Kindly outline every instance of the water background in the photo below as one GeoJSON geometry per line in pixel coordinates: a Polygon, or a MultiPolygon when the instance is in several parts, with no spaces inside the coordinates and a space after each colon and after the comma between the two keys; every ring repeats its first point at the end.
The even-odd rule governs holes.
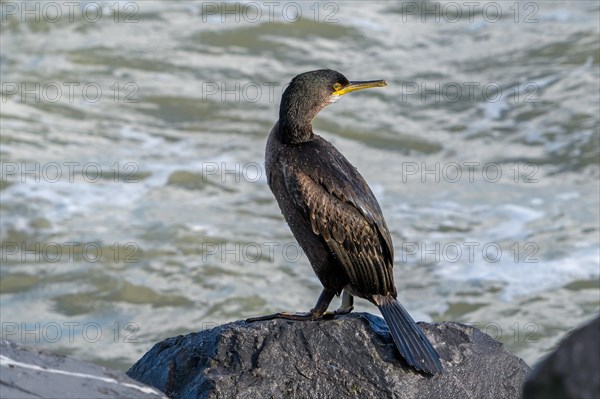
{"type": "MultiPolygon", "coordinates": [[[[361,2],[283,3],[123,1],[119,2],[79,2],[72,8],[32,2],[28,14],[20,2],[2,2],[1,69],[1,230],[0,309],[3,337],[125,370],[160,339],[274,311],[304,311],[313,307],[322,287],[298,248],[267,186],[263,167],[265,139],[277,117],[280,97],[287,81],[300,72],[325,67],[339,70],[352,80],[387,79],[389,87],[350,94],[320,113],[313,129],[336,145],[359,170],[378,197],[396,248],[395,278],[401,300],[417,320],[468,322],[484,330],[531,364],[553,348],[568,331],[595,316],[600,308],[599,209],[599,6],[597,1],[478,2],[471,8],[460,2],[361,2]]],[[[377,313],[377,308],[360,299],[355,310],[377,313]]]]}

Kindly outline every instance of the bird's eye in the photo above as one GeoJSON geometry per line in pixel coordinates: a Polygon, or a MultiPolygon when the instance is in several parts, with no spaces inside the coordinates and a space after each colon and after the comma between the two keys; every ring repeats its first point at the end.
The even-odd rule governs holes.
{"type": "Polygon", "coordinates": [[[333,86],[334,91],[337,91],[341,89],[342,88],[342,84],[340,83],[335,83],[333,86]]]}

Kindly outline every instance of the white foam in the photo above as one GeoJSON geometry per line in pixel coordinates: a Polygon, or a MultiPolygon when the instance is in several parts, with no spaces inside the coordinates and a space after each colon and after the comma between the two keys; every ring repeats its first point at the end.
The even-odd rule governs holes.
{"type": "Polygon", "coordinates": [[[448,281],[479,282],[498,282],[504,285],[499,295],[500,299],[509,302],[514,297],[531,294],[561,287],[570,282],[577,280],[599,279],[600,275],[600,249],[596,247],[589,247],[583,250],[574,251],[565,257],[551,260],[540,260],[536,263],[514,262],[513,253],[506,253],[498,263],[488,263],[482,261],[475,264],[469,263],[446,264],[436,269],[435,274],[448,281]]]}
{"type": "Polygon", "coordinates": [[[513,204],[507,204],[498,208],[495,212],[505,220],[495,226],[485,231],[486,236],[491,240],[500,240],[509,238],[512,239],[521,238],[527,235],[528,231],[527,226],[528,223],[544,216],[544,212],[513,204]]]}

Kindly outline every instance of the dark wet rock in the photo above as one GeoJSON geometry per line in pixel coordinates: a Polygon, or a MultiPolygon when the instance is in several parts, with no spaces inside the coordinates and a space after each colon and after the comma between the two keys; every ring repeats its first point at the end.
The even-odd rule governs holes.
{"type": "Polygon", "coordinates": [[[80,399],[129,398],[133,399],[140,398],[156,399],[166,397],[155,389],[144,385],[119,372],[110,370],[103,367],[71,358],[66,356],[53,354],[43,351],[21,346],[9,341],[0,341],[0,398],[4,399],[21,398],[59,398],[64,399],[75,398],[80,399]]]}
{"type": "Polygon", "coordinates": [[[444,374],[429,376],[416,372],[401,360],[383,319],[366,313],[355,313],[334,319],[311,322],[276,320],[248,324],[242,321],[222,325],[212,329],[167,339],[157,344],[126,373],[131,377],[162,390],[172,398],[385,398],[519,398],[526,376],[530,369],[525,362],[505,350],[502,344],[476,329],[459,323],[419,324],[443,358],[444,374]]]}
{"type": "Polygon", "coordinates": [[[600,398],[600,316],[591,322],[577,329],[561,342],[558,348],[535,367],[525,385],[523,399],[549,399],[553,398],[590,399],[600,398]]]}

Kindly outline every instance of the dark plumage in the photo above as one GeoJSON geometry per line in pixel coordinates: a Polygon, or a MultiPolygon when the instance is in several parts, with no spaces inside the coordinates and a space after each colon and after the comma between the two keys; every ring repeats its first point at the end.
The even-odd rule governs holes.
{"type": "Polygon", "coordinates": [[[394,254],[392,240],[378,203],[366,182],[351,163],[326,140],[313,133],[311,122],[321,109],[345,93],[366,88],[385,86],[385,81],[350,82],[339,72],[325,69],[300,74],[293,79],[283,94],[278,121],[271,131],[266,148],[266,166],[268,183],[295,237],[305,252],[324,288],[315,308],[307,313],[282,313],[250,319],[252,321],[280,318],[299,320],[315,320],[327,315],[347,313],[352,310],[353,295],[364,298],[378,306],[387,322],[397,347],[407,363],[419,370],[432,374],[443,371],[438,354],[402,305],[395,299],[397,295],[392,273],[394,254]],[[342,308],[332,313],[325,312],[333,297],[343,292],[342,308]]]}

